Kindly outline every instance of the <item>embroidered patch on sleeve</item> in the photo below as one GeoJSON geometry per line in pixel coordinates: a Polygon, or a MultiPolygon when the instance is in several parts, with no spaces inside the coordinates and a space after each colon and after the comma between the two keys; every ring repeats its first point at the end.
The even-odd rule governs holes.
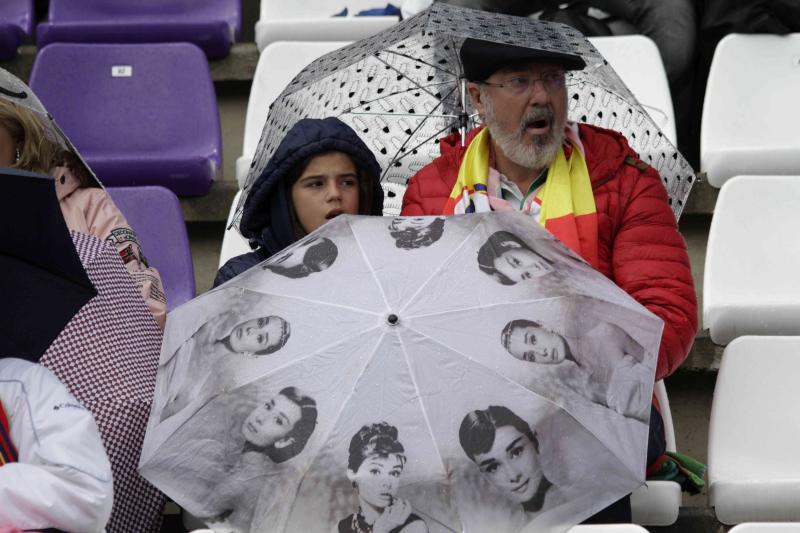
{"type": "Polygon", "coordinates": [[[125,227],[119,227],[111,230],[109,235],[106,240],[114,244],[122,244],[126,242],[130,242],[140,246],[137,235],[132,229],[125,227]]]}

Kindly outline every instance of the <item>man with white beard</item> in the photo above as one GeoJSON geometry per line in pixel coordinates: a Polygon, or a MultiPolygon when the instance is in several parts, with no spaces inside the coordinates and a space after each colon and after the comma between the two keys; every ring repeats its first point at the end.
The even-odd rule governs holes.
{"type": "MultiPolygon", "coordinates": [[[[582,70],[586,64],[579,56],[561,52],[538,50],[467,38],[460,51],[469,96],[485,125],[468,133],[463,146],[457,133],[440,140],[441,155],[410,179],[403,201],[402,216],[417,216],[517,210],[534,217],[557,238],[664,321],[655,380],[663,379],[680,366],[690,350],[697,328],[696,296],[686,246],[668,202],[667,193],[657,172],[639,159],[619,132],[567,120],[566,70],[582,70]]],[[[649,465],[666,451],[663,422],[656,407],[652,408],[647,460],[649,465]]],[[[626,497],[594,520],[617,522],[630,521],[630,502],[626,497]]]]}

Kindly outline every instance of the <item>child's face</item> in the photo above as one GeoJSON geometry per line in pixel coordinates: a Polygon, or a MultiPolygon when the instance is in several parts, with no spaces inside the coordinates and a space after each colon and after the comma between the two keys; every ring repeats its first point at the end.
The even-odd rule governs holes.
{"type": "Polygon", "coordinates": [[[509,336],[508,351],[516,358],[524,361],[547,364],[557,364],[563,362],[566,357],[566,344],[563,338],[559,334],[540,327],[530,326],[513,328],[509,336]]]}
{"type": "Polygon", "coordinates": [[[316,156],[311,160],[302,174],[294,184],[291,191],[293,206],[299,222],[303,229],[310,233],[339,214],[359,214],[359,188],[356,168],[352,160],[343,152],[331,152],[316,156]]]}

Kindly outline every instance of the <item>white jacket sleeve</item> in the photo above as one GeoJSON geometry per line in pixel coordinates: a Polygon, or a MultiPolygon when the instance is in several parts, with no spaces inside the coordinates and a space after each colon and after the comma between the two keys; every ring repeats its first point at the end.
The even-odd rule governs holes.
{"type": "Polygon", "coordinates": [[[54,374],[44,367],[17,359],[0,359],[0,398],[9,420],[11,438],[18,451],[19,461],[0,466],[0,526],[13,526],[23,530],[32,529],[56,528],[76,533],[102,532],[110,516],[113,500],[113,485],[110,465],[92,414],[72,396],[54,374]]]}

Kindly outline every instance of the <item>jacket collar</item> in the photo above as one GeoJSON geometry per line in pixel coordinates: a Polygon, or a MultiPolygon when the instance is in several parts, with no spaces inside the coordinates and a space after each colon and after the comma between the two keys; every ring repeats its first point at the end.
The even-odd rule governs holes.
{"type": "MultiPolygon", "coordinates": [[[[631,149],[623,135],[616,131],[587,124],[579,123],[578,128],[580,139],[584,146],[586,153],[584,154],[593,188],[596,188],[606,182],[615,175],[628,156],[637,157],[636,153],[631,149]]],[[[440,152],[447,159],[455,159],[455,163],[459,164],[469,144],[484,126],[480,126],[467,133],[465,147],[461,146],[460,133],[453,133],[439,140],[440,152]]]]}

